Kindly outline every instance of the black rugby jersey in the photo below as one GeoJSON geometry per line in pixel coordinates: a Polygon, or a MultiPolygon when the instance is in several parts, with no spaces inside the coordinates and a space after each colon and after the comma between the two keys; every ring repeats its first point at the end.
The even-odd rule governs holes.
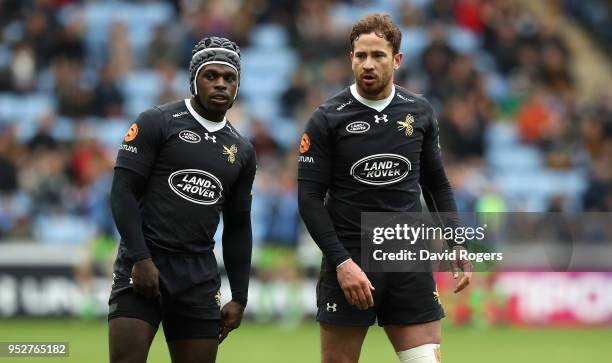
{"type": "MultiPolygon", "coordinates": [[[[360,212],[421,212],[420,196],[423,172],[443,169],[438,138],[438,126],[432,107],[424,98],[396,85],[386,105],[378,106],[378,110],[368,106],[372,102],[359,97],[354,84],[331,98],[315,111],[307,124],[300,146],[298,180],[319,182],[328,186],[326,206],[338,237],[345,247],[360,247],[360,212]]],[[[423,185],[424,194],[427,188],[423,185]]]]}
{"type": "Polygon", "coordinates": [[[140,114],[137,120],[131,125],[117,156],[116,168],[128,168],[147,178],[147,185],[139,201],[143,224],[142,229],[148,248],[153,251],[188,253],[202,253],[212,250],[215,244],[213,237],[219,224],[221,211],[225,207],[238,211],[250,211],[252,186],[256,169],[255,151],[250,142],[241,136],[226,120],[217,123],[206,120],[194,111],[187,99],[152,108],[140,114]]]}

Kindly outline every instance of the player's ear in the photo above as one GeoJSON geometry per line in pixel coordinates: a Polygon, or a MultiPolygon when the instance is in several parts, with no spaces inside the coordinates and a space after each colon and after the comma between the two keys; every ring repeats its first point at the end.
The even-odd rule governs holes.
{"type": "Polygon", "coordinates": [[[354,54],[354,53],[352,50],[349,55],[349,60],[352,62],[354,54]]]}
{"type": "Polygon", "coordinates": [[[393,58],[394,66],[394,70],[395,70],[399,69],[402,61],[404,57],[404,54],[401,52],[396,53],[393,58]]]}

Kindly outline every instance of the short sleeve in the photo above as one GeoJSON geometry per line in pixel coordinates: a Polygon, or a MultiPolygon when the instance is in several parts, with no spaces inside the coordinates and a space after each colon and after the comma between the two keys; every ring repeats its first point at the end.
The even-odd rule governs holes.
{"type": "Polygon", "coordinates": [[[131,124],[124,138],[119,150],[115,167],[119,167],[132,170],[148,179],[151,168],[162,145],[163,135],[163,118],[161,112],[156,109],[149,109],[139,115],[136,121],[131,124]]]}
{"type": "Polygon", "coordinates": [[[250,146],[249,151],[246,156],[246,162],[242,168],[239,176],[232,186],[226,201],[226,207],[234,211],[250,211],[252,199],[252,189],[257,167],[256,155],[253,147],[249,145],[250,146]]]}
{"type": "Polygon", "coordinates": [[[331,179],[331,170],[333,150],[333,144],[331,137],[327,120],[320,108],[319,109],[313,113],[307,124],[305,131],[300,142],[298,161],[299,165],[298,170],[298,180],[304,180],[313,181],[326,184],[329,184],[331,179]]]}

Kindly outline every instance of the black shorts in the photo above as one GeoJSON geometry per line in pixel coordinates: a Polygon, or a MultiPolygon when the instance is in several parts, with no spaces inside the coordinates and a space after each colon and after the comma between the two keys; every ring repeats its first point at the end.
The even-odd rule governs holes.
{"type": "Polygon", "coordinates": [[[160,297],[148,299],[135,293],[131,286],[130,275],[126,272],[131,270],[131,264],[129,260],[119,255],[115,264],[112,289],[109,301],[109,309],[108,320],[120,317],[136,318],[147,322],[157,329],[161,321],[163,323],[164,333],[167,341],[182,339],[217,339],[220,331],[220,278],[213,252],[209,254],[196,256],[184,255],[153,255],[153,260],[160,273],[160,297]]]}
{"type": "MultiPolygon", "coordinates": [[[[335,325],[358,326],[372,326],[377,319],[380,326],[391,325],[407,325],[425,323],[442,319],[445,315],[439,300],[435,281],[431,272],[385,272],[365,273],[375,289],[373,293],[374,307],[364,310],[360,310],[348,303],[338,282],[335,268],[329,266],[324,258],[322,264],[320,277],[317,286],[317,321],[335,325]]],[[[349,250],[353,259],[358,265],[361,258],[361,251],[357,249],[349,250]]]]}

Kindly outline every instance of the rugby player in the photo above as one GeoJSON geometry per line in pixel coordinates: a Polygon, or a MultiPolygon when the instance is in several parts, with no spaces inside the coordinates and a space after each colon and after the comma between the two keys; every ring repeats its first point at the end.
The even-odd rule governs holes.
{"type": "MultiPolygon", "coordinates": [[[[350,56],[355,83],[327,101],[312,114],[301,140],[298,172],[300,213],[311,235],[324,254],[317,291],[318,319],[320,326],[321,352],[322,362],[357,362],[367,330],[376,320],[385,330],[401,362],[428,363],[440,361],[440,320],[444,315],[438,297],[432,272],[378,273],[364,273],[360,266],[360,212],[420,212],[421,189],[430,212],[456,212],[455,200],[443,167],[438,140],[438,125],[431,105],[422,97],[394,84],[394,71],[399,68],[403,58],[400,48],[401,33],[388,15],[372,14],[361,19],[354,25],[350,34],[350,56]],[[366,173],[362,167],[367,159],[387,169],[377,173],[366,173]]],[[[471,266],[468,260],[453,262],[463,273],[454,291],[459,292],[470,283],[471,266]]],[[[465,248],[449,241],[454,249],[465,248]]],[[[454,279],[460,275],[455,269],[454,279]]]]}
{"type": "Polygon", "coordinates": [[[247,301],[252,245],[250,213],[252,186],[256,169],[255,151],[252,145],[237,132],[224,116],[237,96],[240,73],[240,50],[235,43],[224,38],[209,37],[203,39],[194,47],[190,64],[190,89],[193,97],[151,108],[141,113],[125,135],[117,158],[111,196],[112,211],[121,239],[114,270],[113,283],[109,301],[109,345],[111,362],[144,362],[161,321],[173,363],[215,362],[219,342],[240,324],[247,301]],[[221,308],[220,278],[213,250],[215,242],[213,238],[222,212],[224,224],[222,240],[224,262],[232,293],[231,301],[221,308]]]}

